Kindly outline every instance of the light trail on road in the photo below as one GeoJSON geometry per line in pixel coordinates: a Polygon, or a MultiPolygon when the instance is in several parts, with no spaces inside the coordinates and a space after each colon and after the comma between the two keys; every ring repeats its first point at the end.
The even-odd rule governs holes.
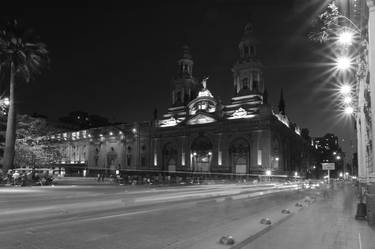
{"type": "MultiPolygon", "coordinates": [[[[0,206],[0,238],[4,241],[6,249],[14,248],[13,238],[18,242],[21,238],[28,239],[35,236],[41,241],[52,231],[62,235],[61,243],[67,243],[66,247],[55,247],[59,248],[108,248],[102,245],[90,244],[91,247],[82,247],[82,243],[89,241],[96,242],[96,234],[106,234],[105,238],[121,241],[125,239],[132,246],[124,248],[162,248],[167,244],[176,244],[192,245],[188,238],[202,239],[204,233],[203,229],[210,229],[214,231],[234,222],[238,222],[249,213],[267,209],[268,207],[258,208],[259,202],[264,202],[272,196],[281,196],[286,195],[293,199],[293,193],[300,187],[295,184],[284,185],[280,184],[258,185],[224,184],[220,185],[207,185],[161,188],[129,191],[114,185],[112,194],[109,187],[105,190],[98,188],[76,188],[75,194],[71,195],[71,189],[45,188],[41,191],[44,195],[39,193],[26,191],[29,200],[34,198],[33,205],[26,208],[20,200],[25,196],[21,194],[17,197],[11,198],[9,202],[2,202],[0,206]],[[141,236],[142,227],[146,232],[142,236],[144,241],[148,241],[144,236],[155,236],[155,233],[162,233],[164,239],[154,239],[158,241],[154,246],[138,247],[136,241],[129,242],[130,236],[141,236]],[[182,227],[190,226],[191,230],[185,239],[180,238],[172,243],[168,235],[168,230],[165,226],[176,226],[182,227]],[[78,241],[79,246],[70,243],[73,238],[78,241]],[[155,229],[159,224],[164,229],[155,229]],[[74,234],[81,234],[82,236],[76,238],[74,234]],[[107,232],[113,230],[113,234],[107,232]],[[65,196],[75,196],[70,198],[65,196]]],[[[54,249],[53,242],[48,240],[45,244],[49,245],[48,249],[54,249]]],[[[0,194],[1,200],[8,195],[0,194]]],[[[38,241],[34,246],[38,249],[38,241]]],[[[30,248],[25,246],[20,248],[30,248]]]]}

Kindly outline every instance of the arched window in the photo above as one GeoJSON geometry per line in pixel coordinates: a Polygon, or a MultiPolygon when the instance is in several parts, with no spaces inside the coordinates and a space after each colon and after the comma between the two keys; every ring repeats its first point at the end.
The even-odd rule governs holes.
{"type": "Polygon", "coordinates": [[[167,170],[171,172],[175,171],[176,169],[175,163],[174,165],[170,164],[171,161],[176,162],[177,162],[177,158],[178,154],[177,147],[175,143],[167,143],[163,148],[162,152],[163,160],[163,170],[167,170]]]}
{"type": "Polygon", "coordinates": [[[253,72],[252,75],[253,82],[252,86],[252,90],[255,91],[259,91],[259,73],[257,72],[253,72]]]}
{"type": "Polygon", "coordinates": [[[211,142],[208,137],[204,136],[198,136],[193,142],[191,146],[191,150],[193,158],[193,167],[194,171],[202,172],[202,171],[206,172],[210,170],[211,161],[212,161],[213,146],[211,142]]]}
{"type": "Polygon", "coordinates": [[[255,51],[254,46],[250,46],[250,56],[254,56],[255,55],[255,51]]]}
{"type": "Polygon", "coordinates": [[[244,78],[242,81],[242,85],[243,89],[249,89],[249,79],[248,78],[244,78]]]}
{"type": "Polygon", "coordinates": [[[244,48],[244,54],[245,56],[249,56],[249,48],[250,47],[246,46],[244,48]]]}
{"type": "Polygon", "coordinates": [[[232,168],[232,172],[244,174],[249,172],[248,170],[249,160],[250,148],[249,143],[244,139],[242,138],[234,140],[229,147],[230,159],[232,168]]]}

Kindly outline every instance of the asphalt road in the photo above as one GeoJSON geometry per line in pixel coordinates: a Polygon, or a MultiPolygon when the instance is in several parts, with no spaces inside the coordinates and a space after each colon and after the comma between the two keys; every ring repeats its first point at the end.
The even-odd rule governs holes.
{"type": "Polygon", "coordinates": [[[269,209],[277,208],[299,199],[303,196],[303,192],[297,190],[297,185],[253,185],[220,184],[216,185],[207,185],[172,187],[146,188],[130,187],[109,185],[103,186],[16,187],[8,188],[0,188],[0,249],[26,249],[97,248],[109,249],[138,248],[146,249],[171,248],[199,248],[200,243],[209,240],[211,235],[219,233],[228,234],[237,226],[242,228],[248,217],[259,218],[257,214],[265,212],[269,209]]]}

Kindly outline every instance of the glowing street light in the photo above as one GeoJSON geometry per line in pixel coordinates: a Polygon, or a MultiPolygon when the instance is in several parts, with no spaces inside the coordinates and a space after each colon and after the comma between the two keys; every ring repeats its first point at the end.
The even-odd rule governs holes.
{"type": "Polygon", "coordinates": [[[344,110],[345,114],[350,115],[354,112],[354,109],[350,106],[346,107],[344,110]]]}
{"type": "Polygon", "coordinates": [[[345,84],[341,86],[340,89],[340,93],[344,95],[346,95],[350,93],[351,91],[351,86],[347,84],[345,84]]]}
{"type": "Polygon", "coordinates": [[[339,156],[337,156],[336,159],[339,160],[342,158],[339,156]]]}
{"type": "Polygon", "coordinates": [[[337,69],[342,70],[346,70],[350,68],[351,64],[351,59],[347,57],[343,57],[345,56],[341,57],[338,57],[336,60],[336,65],[337,69]]]}
{"type": "Polygon", "coordinates": [[[339,44],[344,45],[351,45],[353,41],[353,33],[349,31],[345,31],[343,32],[338,36],[337,40],[339,44]]]}
{"type": "Polygon", "coordinates": [[[266,170],[266,172],[265,172],[267,176],[271,176],[271,170],[266,170]]]}
{"type": "Polygon", "coordinates": [[[10,102],[9,98],[5,97],[7,98],[4,98],[3,103],[7,106],[9,106],[10,102]]]}
{"type": "Polygon", "coordinates": [[[343,101],[345,104],[350,104],[352,102],[352,98],[350,96],[346,96],[343,101]]]}

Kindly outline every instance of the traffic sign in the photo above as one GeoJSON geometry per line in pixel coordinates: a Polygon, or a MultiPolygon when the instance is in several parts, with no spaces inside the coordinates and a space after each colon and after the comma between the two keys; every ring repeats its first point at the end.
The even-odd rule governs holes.
{"type": "Polygon", "coordinates": [[[335,170],[335,163],[322,163],[322,169],[325,170],[335,170]]]}

